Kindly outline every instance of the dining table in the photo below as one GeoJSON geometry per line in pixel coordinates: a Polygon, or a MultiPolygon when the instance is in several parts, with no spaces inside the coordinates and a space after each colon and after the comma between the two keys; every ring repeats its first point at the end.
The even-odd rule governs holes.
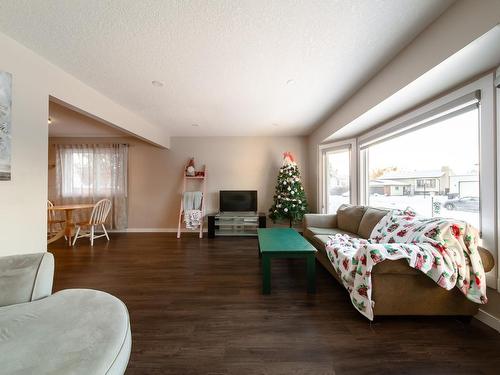
{"type": "Polygon", "coordinates": [[[75,210],[90,209],[96,205],[92,203],[79,203],[75,204],[71,204],[55,205],[47,209],[57,212],[63,211],[65,214],[65,222],[63,227],[53,236],[48,239],[47,244],[52,243],[65,236],[69,247],[70,245],[71,247],[72,241],[73,232],[75,225],[73,218],[73,214],[75,210]]]}

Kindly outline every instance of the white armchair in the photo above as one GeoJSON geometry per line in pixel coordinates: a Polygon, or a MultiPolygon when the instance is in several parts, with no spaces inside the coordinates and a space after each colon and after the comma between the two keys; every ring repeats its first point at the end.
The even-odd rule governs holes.
{"type": "Polygon", "coordinates": [[[51,294],[54,268],[54,259],[51,253],[41,253],[0,257],[0,350],[2,361],[0,372],[4,374],[117,374],[123,374],[127,368],[131,347],[131,336],[129,316],[126,306],[118,299],[104,292],[84,289],[70,289],[51,294]]]}

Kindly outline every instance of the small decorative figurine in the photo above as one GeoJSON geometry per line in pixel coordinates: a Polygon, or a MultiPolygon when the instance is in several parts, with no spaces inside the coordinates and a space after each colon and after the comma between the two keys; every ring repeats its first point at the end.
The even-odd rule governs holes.
{"type": "Polygon", "coordinates": [[[185,170],[186,176],[195,176],[195,169],[194,162],[194,158],[191,158],[188,163],[186,167],[186,172],[185,170]]]}

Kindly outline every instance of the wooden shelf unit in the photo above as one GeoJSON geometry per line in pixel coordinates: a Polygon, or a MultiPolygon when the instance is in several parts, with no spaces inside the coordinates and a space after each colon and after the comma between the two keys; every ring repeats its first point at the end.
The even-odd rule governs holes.
{"type": "Polygon", "coordinates": [[[203,224],[205,216],[205,204],[206,188],[207,170],[204,165],[203,172],[203,176],[186,176],[186,168],[184,168],[183,175],[183,183],[182,192],[180,200],[180,205],[178,225],[177,238],[181,238],[181,228],[183,220],[184,212],[184,193],[187,192],[187,180],[194,180],[201,181],[202,184],[201,189],[202,194],[201,209],[201,216],[199,228],[199,238],[203,238],[203,224]]]}

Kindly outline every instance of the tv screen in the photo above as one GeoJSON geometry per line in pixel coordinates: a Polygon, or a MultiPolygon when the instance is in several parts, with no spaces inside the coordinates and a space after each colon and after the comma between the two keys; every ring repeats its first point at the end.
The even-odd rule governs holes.
{"type": "Polygon", "coordinates": [[[254,190],[248,191],[227,190],[229,191],[220,191],[220,212],[257,212],[257,191],[254,190]]]}

